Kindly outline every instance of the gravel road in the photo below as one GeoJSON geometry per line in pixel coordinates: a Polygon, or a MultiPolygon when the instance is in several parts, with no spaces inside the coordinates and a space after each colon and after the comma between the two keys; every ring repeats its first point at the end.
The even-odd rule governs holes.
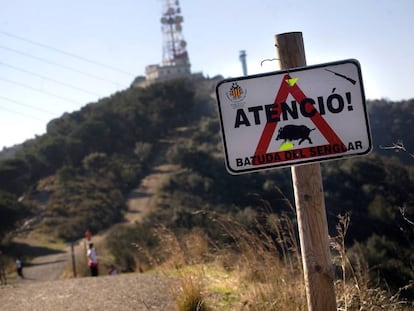
{"type": "Polygon", "coordinates": [[[70,253],[67,251],[63,251],[58,253],[42,256],[37,257],[32,260],[29,265],[25,266],[23,270],[25,278],[23,281],[33,281],[31,282],[45,281],[58,280],[62,274],[65,267],[71,263],[70,258],[70,253]]]}
{"type": "Polygon", "coordinates": [[[97,310],[102,311],[111,310],[122,311],[175,310],[171,293],[173,281],[161,274],[149,273],[143,274],[134,273],[130,274],[122,274],[113,276],[91,277],[40,282],[19,282],[12,286],[0,286],[0,311],[61,311],[65,310],[76,311],[92,311],[97,310]]]}

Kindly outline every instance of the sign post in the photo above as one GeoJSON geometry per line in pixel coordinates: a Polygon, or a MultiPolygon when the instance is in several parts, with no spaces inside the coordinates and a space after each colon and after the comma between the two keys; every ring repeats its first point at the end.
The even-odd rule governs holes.
{"type": "Polygon", "coordinates": [[[372,146],[360,66],[357,60],[347,60],[306,67],[306,62],[302,34],[298,32],[276,34],[275,39],[281,71],[270,73],[223,80],[216,88],[225,154],[226,167],[230,174],[239,174],[279,167],[290,166],[291,170],[298,224],[308,310],[313,311],[336,311],[336,302],[333,267],[330,254],[328,229],[320,164],[316,162],[370,153],[372,146]]]}
{"type": "MultiPolygon", "coordinates": [[[[308,310],[317,311],[332,311],[336,310],[336,299],[335,294],[333,269],[329,247],[328,230],[320,166],[320,163],[297,166],[293,166],[291,169],[294,191],[298,223],[305,284],[308,306],[308,310]]],[[[302,34],[298,32],[281,34],[275,36],[276,45],[278,49],[280,62],[282,69],[288,69],[294,67],[306,65],[305,54],[302,34]]]]}

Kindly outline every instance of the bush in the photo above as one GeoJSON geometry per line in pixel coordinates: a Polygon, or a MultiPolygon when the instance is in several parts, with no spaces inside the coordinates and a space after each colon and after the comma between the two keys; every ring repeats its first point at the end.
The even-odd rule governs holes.
{"type": "MultiPolygon", "coordinates": [[[[379,236],[374,234],[364,243],[357,242],[351,249],[351,252],[356,252],[362,254],[370,268],[369,270],[371,285],[376,286],[378,283],[383,289],[387,290],[391,289],[394,293],[408,285],[414,278],[414,272],[411,268],[410,264],[414,258],[411,250],[407,249],[403,249],[395,242],[389,239],[385,236],[379,236]]],[[[413,299],[414,297],[414,290],[413,286],[401,291],[401,297],[413,299]]]]}
{"type": "Polygon", "coordinates": [[[159,244],[158,240],[155,236],[152,227],[146,223],[144,224],[137,224],[132,227],[127,227],[121,224],[114,226],[108,233],[106,241],[106,246],[109,252],[115,259],[115,261],[120,270],[126,272],[130,272],[138,270],[141,272],[147,270],[154,265],[157,260],[154,251],[159,244]]]}

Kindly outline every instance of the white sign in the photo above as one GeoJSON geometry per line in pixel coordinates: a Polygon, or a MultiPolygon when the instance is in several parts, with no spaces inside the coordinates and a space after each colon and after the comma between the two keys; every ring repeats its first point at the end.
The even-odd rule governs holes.
{"type": "Polygon", "coordinates": [[[278,167],[282,167],[370,153],[372,146],[360,66],[358,61],[353,59],[289,70],[222,80],[216,88],[227,169],[231,175],[278,167]]]}

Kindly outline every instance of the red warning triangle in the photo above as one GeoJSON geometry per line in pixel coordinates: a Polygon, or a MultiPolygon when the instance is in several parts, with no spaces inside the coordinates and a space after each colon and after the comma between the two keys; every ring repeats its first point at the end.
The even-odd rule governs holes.
{"type": "MultiPolygon", "coordinates": [[[[331,150],[330,154],[346,152],[346,148],[341,140],[330,126],[319,113],[317,110],[310,119],[329,143],[327,146],[333,145],[340,146],[334,150],[331,150]]],[[[307,97],[299,87],[297,83],[289,83],[286,81],[292,81],[290,76],[286,74],[283,79],[273,104],[279,105],[285,101],[290,93],[298,104],[304,104],[304,101],[307,97]]],[[[261,158],[263,159],[266,154],[274,133],[277,126],[278,122],[268,122],[265,126],[255,151],[255,160],[253,164],[255,165],[271,163],[277,161],[267,160],[258,160],[261,158]]],[[[310,147],[306,147],[301,149],[294,149],[294,151],[301,150],[301,157],[311,157],[310,151],[310,147]]],[[[275,152],[281,155],[278,157],[270,157],[270,159],[278,159],[278,161],[283,160],[283,152],[275,152]]],[[[277,109],[273,115],[275,118],[279,118],[281,113],[281,109],[277,109]]],[[[310,113],[308,110],[312,108],[311,105],[307,105],[306,111],[310,113]]]]}

